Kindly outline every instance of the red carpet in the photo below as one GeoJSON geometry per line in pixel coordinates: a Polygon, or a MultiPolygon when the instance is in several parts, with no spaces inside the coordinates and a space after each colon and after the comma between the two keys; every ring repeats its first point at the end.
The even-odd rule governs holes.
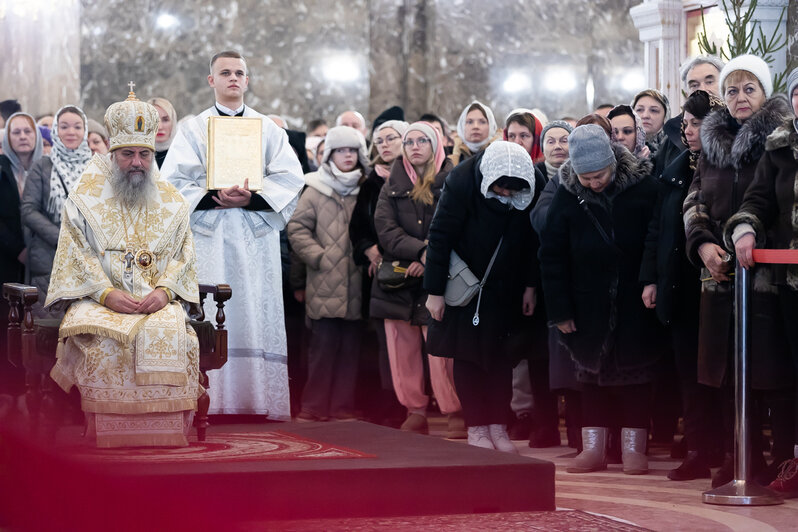
{"type": "Polygon", "coordinates": [[[338,445],[333,445],[281,431],[271,431],[252,433],[210,433],[205,442],[192,442],[188,448],[137,448],[115,449],[88,449],[84,447],[65,448],[63,452],[78,460],[154,464],[159,463],[214,462],[239,462],[273,460],[303,460],[367,458],[375,458],[375,455],[361,452],[338,445]]]}

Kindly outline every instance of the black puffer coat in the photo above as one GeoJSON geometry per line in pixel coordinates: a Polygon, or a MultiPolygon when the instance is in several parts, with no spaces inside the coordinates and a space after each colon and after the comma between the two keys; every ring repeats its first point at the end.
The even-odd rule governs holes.
{"type": "Polygon", "coordinates": [[[630,370],[647,367],[656,362],[659,352],[655,348],[658,325],[653,311],[645,308],[641,299],[642,286],[638,279],[646,234],[656,198],[656,184],[650,176],[652,165],[648,160],[639,160],[623,147],[613,146],[617,164],[613,183],[599,194],[582,186],[568,160],[559,171],[561,181],[550,207],[540,249],[541,269],[549,319],[554,324],[574,319],[577,331],[561,338],[580,368],[597,375],[612,359],[618,370],[630,370]],[[590,210],[614,244],[609,244],[604,240],[584,209],[590,210]]]}
{"type": "Polygon", "coordinates": [[[489,368],[493,359],[500,357],[510,358],[513,338],[522,328],[522,298],[525,288],[538,286],[537,238],[529,222],[529,207],[523,210],[510,209],[495,199],[486,199],[479,190],[483,177],[479,168],[485,151],[460,163],[448,176],[430,229],[424,287],[430,294],[443,295],[445,291],[451,250],[455,250],[468,265],[476,277],[482,279],[502,235],[504,239],[484,287],[479,313],[480,321],[476,327],[472,324],[477,302],[476,296],[466,307],[446,306],[442,322],[431,320],[428,333],[428,352],[434,355],[466,360],[489,368]]]}
{"type": "Polygon", "coordinates": [[[0,155],[0,252],[0,282],[22,282],[24,278],[24,266],[16,259],[25,247],[24,237],[21,219],[20,200],[17,184],[10,161],[7,157],[0,155]]]}

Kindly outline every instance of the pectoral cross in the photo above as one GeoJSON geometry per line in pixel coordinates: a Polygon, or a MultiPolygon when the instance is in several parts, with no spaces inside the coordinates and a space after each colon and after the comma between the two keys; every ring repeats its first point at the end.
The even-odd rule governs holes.
{"type": "Polygon", "coordinates": [[[122,260],[125,262],[125,267],[124,276],[127,280],[131,280],[133,274],[132,269],[133,263],[135,256],[131,250],[127,250],[126,254],[124,255],[122,260]]]}

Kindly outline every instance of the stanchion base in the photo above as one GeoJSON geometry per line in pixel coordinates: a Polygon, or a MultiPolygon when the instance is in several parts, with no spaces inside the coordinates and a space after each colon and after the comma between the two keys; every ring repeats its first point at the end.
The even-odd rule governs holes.
{"type": "Polygon", "coordinates": [[[751,481],[747,482],[743,480],[734,480],[726,484],[715,489],[703,493],[703,503],[718,505],[755,506],[760,506],[781,504],[785,501],[776,493],[751,481]]]}

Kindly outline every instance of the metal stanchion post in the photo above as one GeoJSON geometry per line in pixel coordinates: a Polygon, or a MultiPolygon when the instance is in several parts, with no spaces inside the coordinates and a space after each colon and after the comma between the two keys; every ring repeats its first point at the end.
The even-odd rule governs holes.
{"type": "Polygon", "coordinates": [[[735,314],[736,318],[735,337],[735,345],[736,351],[735,364],[735,478],[731,482],[712,490],[703,493],[703,502],[708,504],[753,506],[780,504],[784,502],[778,494],[757,484],[752,480],[751,461],[751,434],[749,430],[750,406],[750,386],[749,349],[750,345],[748,316],[750,288],[749,273],[737,261],[735,275],[735,314]]]}

